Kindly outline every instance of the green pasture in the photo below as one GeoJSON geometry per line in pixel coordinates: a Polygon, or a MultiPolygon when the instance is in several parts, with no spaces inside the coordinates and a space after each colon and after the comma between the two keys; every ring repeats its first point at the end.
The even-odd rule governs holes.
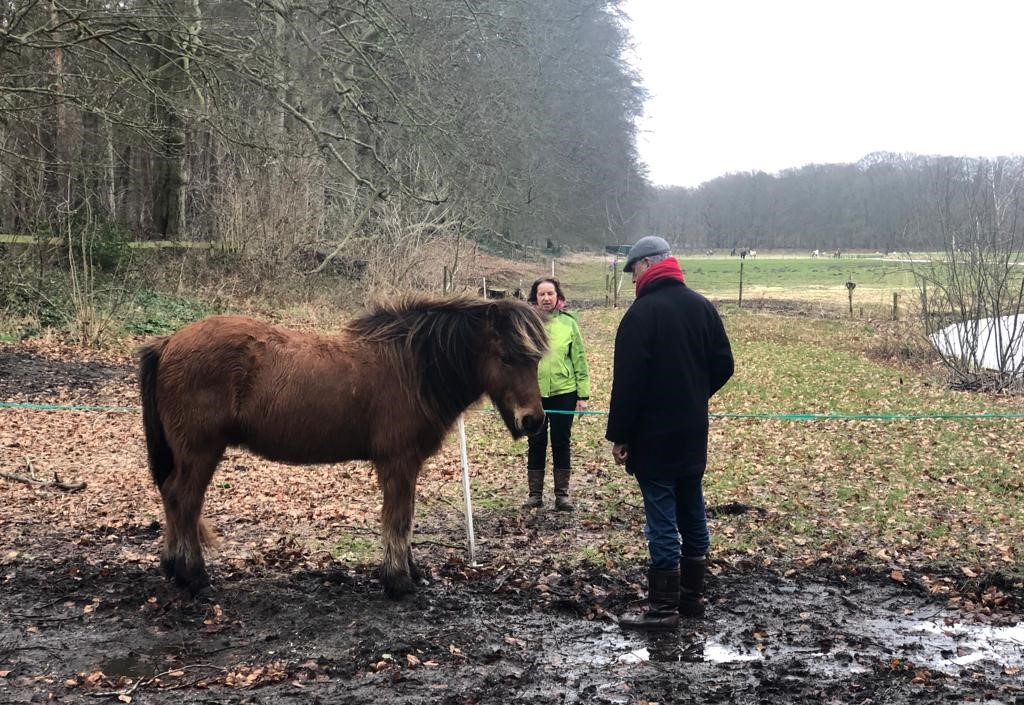
{"type": "MultiPolygon", "coordinates": [[[[950,391],[931,359],[898,363],[886,357],[894,339],[909,334],[910,323],[881,323],[752,313],[731,307],[724,320],[734,347],[737,374],[712,401],[712,411],[764,414],[758,419],[714,418],[706,490],[709,506],[736,503],[754,508],[753,513],[716,518],[712,523],[714,556],[727,560],[754,559],[767,562],[855,561],[884,567],[892,564],[970,566],[977,570],[1019,571],[1024,552],[1018,537],[1024,535],[1024,485],[1020,482],[1024,454],[1024,418],[909,420],[900,416],[926,414],[1024,413],[1022,399],[950,391]],[[892,415],[893,419],[805,421],[773,420],[772,414],[892,415]]],[[[644,555],[641,502],[635,482],[611,461],[609,444],[603,437],[606,417],[596,414],[576,418],[574,434],[574,460],[579,511],[575,526],[602,526],[600,541],[565,549],[579,559],[613,559],[644,555]]],[[[495,415],[482,410],[468,414],[467,429],[476,476],[473,483],[484,513],[517,514],[514,500],[525,494],[525,442],[509,440],[495,415]]],[[[622,311],[595,307],[578,312],[593,376],[591,410],[607,410],[610,388],[614,331],[622,311]]],[[[457,506],[454,493],[447,506],[457,506]]]]}
{"type": "MultiPolygon", "coordinates": [[[[854,292],[855,304],[861,298],[872,304],[890,301],[892,292],[905,292],[916,288],[912,266],[920,266],[894,259],[845,257],[840,259],[784,256],[750,258],[680,255],[679,259],[689,285],[708,296],[718,299],[738,299],[741,278],[741,264],[744,299],[749,301],[760,297],[817,301],[832,301],[837,305],[848,304],[846,283],[851,280],[856,286],[854,292]]],[[[606,295],[611,259],[596,256],[561,262],[557,274],[566,286],[569,298],[603,300],[606,295]]],[[[628,301],[633,298],[633,287],[630,276],[621,273],[622,259],[618,261],[619,275],[623,280],[619,289],[620,300],[628,301]]]]}
{"type": "MultiPolygon", "coordinates": [[[[860,288],[898,290],[912,287],[914,283],[912,272],[906,264],[892,261],[860,259],[788,258],[748,258],[742,261],[744,287],[769,287],[779,289],[844,288],[847,281],[852,281],[860,288]]],[[[736,258],[693,258],[682,258],[681,264],[691,285],[698,290],[717,296],[727,296],[737,291],[740,279],[740,260],[736,258]]]]}

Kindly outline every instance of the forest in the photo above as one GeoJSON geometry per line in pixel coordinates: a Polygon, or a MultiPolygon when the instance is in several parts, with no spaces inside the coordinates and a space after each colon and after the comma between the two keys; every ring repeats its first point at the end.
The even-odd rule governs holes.
{"type": "Polygon", "coordinates": [[[770,174],[761,172],[724,175],[692,189],[673,187],[655,189],[646,210],[645,230],[660,233],[680,247],[698,249],[790,249],[806,253],[857,250],[877,252],[938,251],[968,245],[978,238],[990,243],[1014,238],[1021,206],[1021,186],[1024,181],[1024,157],[994,159],[886,153],[874,153],[853,164],[814,164],[770,174]]]}
{"type": "Polygon", "coordinates": [[[284,260],[304,249],[349,247],[354,250],[457,239],[491,242],[592,244],[633,238],[647,187],[635,149],[635,123],[645,96],[635,72],[622,58],[629,37],[616,0],[412,0],[396,3],[343,0],[130,0],[110,4],[80,0],[7,0],[0,4],[0,233],[215,242],[230,250],[284,260]]]}

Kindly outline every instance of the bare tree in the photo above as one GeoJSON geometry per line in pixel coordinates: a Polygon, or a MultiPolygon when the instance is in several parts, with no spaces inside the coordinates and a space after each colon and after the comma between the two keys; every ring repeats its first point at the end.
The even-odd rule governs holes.
{"type": "Polygon", "coordinates": [[[1024,159],[977,160],[949,160],[937,165],[933,183],[936,223],[946,241],[943,259],[914,268],[920,289],[924,324],[929,338],[950,373],[953,386],[960,388],[1024,389],[1024,259],[1022,233],[1024,210],[1024,159]]]}

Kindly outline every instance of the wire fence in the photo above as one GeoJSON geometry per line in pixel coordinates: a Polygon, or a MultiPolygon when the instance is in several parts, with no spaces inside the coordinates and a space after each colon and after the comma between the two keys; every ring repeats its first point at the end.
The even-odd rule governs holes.
{"type": "MultiPolygon", "coordinates": [[[[709,419],[748,419],[794,421],[848,421],[931,420],[979,420],[1024,419],[1024,412],[1004,412],[948,413],[944,412],[856,414],[820,413],[737,412],[710,412],[709,419]]],[[[0,402],[0,408],[52,411],[78,411],[124,413],[136,413],[142,411],[140,406],[73,405],[63,404],[0,402]]],[[[558,414],[582,416],[589,415],[603,416],[608,414],[608,410],[588,410],[578,411],[546,410],[546,414],[558,414]]],[[[493,413],[497,411],[491,407],[485,407],[474,411],[493,413]]]]}

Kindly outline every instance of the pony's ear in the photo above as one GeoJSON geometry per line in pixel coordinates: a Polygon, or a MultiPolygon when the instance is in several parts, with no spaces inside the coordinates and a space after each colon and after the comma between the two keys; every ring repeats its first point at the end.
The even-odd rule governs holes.
{"type": "Polygon", "coordinates": [[[511,300],[490,300],[485,303],[485,319],[496,340],[503,348],[507,348],[516,338],[521,336],[522,332],[517,329],[518,318],[515,314],[514,304],[511,300]]]}
{"type": "Polygon", "coordinates": [[[502,301],[499,299],[489,299],[481,302],[486,317],[488,321],[494,321],[501,317],[501,313],[499,309],[499,306],[502,301]]]}
{"type": "Polygon", "coordinates": [[[487,300],[482,303],[484,314],[484,318],[487,324],[500,335],[506,331],[502,328],[508,329],[508,323],[507,316],[504,311],[500,306],[501,300],[487,300]]]}

